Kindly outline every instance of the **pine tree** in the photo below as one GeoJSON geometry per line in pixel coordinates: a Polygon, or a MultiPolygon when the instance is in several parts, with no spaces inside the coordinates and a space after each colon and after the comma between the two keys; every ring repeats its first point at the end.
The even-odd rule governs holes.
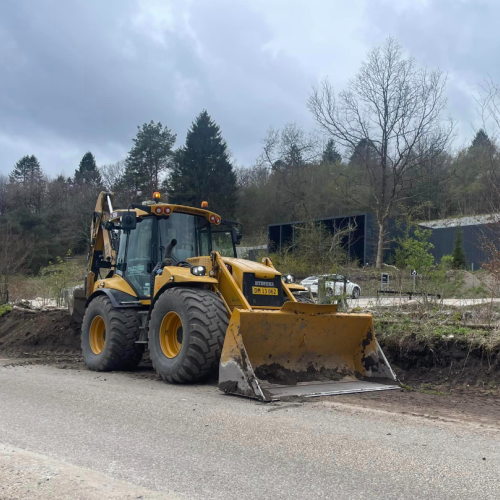
{"type": "Polygon", "coordinates": [[[42,176],[40,164],[37,158],[33,155],[26,155],[19,160],[16,164],[12,172],[10,173],[9,178],[11,182],[17,182],[25,186],[35,181],[42,176]]]}
{"type": "Polygon", "coordinates": [[[98,186],[102,183],[101,177],[94,156],[91,152],[87,152],[82,158],[79,165],[79,168],[75,170],[75,174],[74,179],[75,184],[79,184],[86,183],[98,186]]]}
{"type": "Polygon", "coordinates": [[[487,134],[484,130],[485,129],[480,129],[476,134],[472,142],[471,147],[474,148],[490,147],[491,146],[491,142],[487,134]]]}
{"type": "Polygon", "coordinates": [[[377,153],[376,149],[374,145],[370,140],[366,139],[361,139],[356,145],[354,149],[350,158],[350,162],[354,164],[365,164],[363,163],[373,164],[377,161],[377,153]]]}
{"type": "Polygon", "coordinates": [[[226,144],[221,135],[219,126],[211,119],[206,110],[203,110],[193,123],[187,135],[185,146],[177,151],[175,163],[169,183],[170,190],[169,197],[172,203],[200,206],[201,202],[205,200],[209,202],[210,209],[226,218],[234,216],[236,205],[236,176],[229,158],[226,144]]]}
{"type": "Polygon", "coordinates": [[[24,197],[26,206],[36,213],[40,212],[44,195],[45,195],[46,183],[39,161],[34,155],[26,155],[18,161],[9,176],[10,182],[22,186],[22,196],[24,197]]]}
{"type": "Polygon", "coordinates": [[[342,162],[342,157],[336,147],[333,139],[329,139],[323,151],[321,163],[324,164],[333,164],[342,162]]]}
{"type": "Polygon", "coordinates": [[[304,165],[304,161],[301,150],[298,145],[292,144],[285,156],[283,162],[286,168],[296,168],[300,167],[304,165]]]}
{"type": "Polygon", "coordinates": [[[453,262],[453,269],[466,269],[467,265],[466,258],[463,246],[463,233],[459,228],[455,233],[454,247],[452,252],[453,262]]]}
{"type": "Polygon", "coordinates": [[[153,192],[158,190],[161,182],[161,175],[165,170],[171,166],[173,154],[172,149],[176,139],[176,135],[171,132],[171,130],[164,126],[159,122],[156,124],[153,121],[138,128],[137,136],[133,139],[134,145],[130,151],[126,160],[126,165],[124,177],[124,182],[126,186],[134,191],[136,195],[147,196],[151,197],[153,192]]]}

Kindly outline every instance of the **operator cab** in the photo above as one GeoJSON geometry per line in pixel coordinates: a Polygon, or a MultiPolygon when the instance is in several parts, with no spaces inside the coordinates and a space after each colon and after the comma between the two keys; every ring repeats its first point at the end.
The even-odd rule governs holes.
{"type": "Polygon", "coordinates": [[[187,259],[203,256],[209,256],[212,251],[219,251],[222,256],[236,257],[236,246],[242,238],[236,222],[222,221],[220,216],[206,210],[176,205],[144,205],[132,204],[133,210],[112,214],[111,220],[118,222],[119,217],[123,222],[126,217],[136,219],[129,224],[130,229],[125,229],[123,223],[119,228],[116,256],[115,272],[127,281],[140,299],[150,298],[152,290],[152,272],[164,265],[191,266],[187,259]]]}

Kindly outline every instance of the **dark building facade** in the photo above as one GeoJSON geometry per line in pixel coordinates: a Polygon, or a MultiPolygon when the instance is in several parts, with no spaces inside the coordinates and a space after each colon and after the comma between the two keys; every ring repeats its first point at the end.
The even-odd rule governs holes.
{"type": "MultiPolygon", "coordinates": [[[[478,270],[487,259],[483,244],[485,238],[491,239],[495,237],[494,222],[500,222],[500,215],[485,215],[423,222],[420,226],[433,230],[429,241],[435,246],[431,251],[436,263],[440,262],[442,256],[452,254],[455,238],[458,231],[462,231],[463,237],[463,245],[469,269],[478,270]]],[[[316,221],[332,232],[345,228],[352,224],[355,228],[346,238],[343,244],[347,251],[351,260],[356,261],[361,265],[374,265],[376,260],[378,233],[378,225],[374,214],[365,213],[323,218],[316,221]]],[[[276,224],[268,225],[268,252],[282,251],[295,243],[295,234],[297,225],[303,224],[303,220],[276,224]]],[[[397,245],[396,240],[401,235],[401,231],[397,229],[394,219],[389,218],[384,253],[384,262],[386,262],[394,252],[397,245]]]]}
{"type": "Polygon", "coordinates": [[[479,269],[483,263],[487,261],[488,257],[484,250],[484,244],[485,240],[494,240],[499,237],[495,230],[498,219],[498,215],[481,215],[451,219],[447,219],[425,222],[419,225],[432,230],[432,234],[429,240],[434,246],[431,252],[435,258],[435,262],[438,263],[443,255],[448,255],[452,254],[457,233],[461,231],[463,235],[463,246],[466,258],[468,269],[473,270],[479,269]]]}
{"type": "MultiPolygon", "coordinates": [[[[354,214],[317,219],[316,222],[320,224],[333,233],[337,231],[351,226],[355,228],[344,239],[343,244],[351,260],[356,261],[361,265],[374,265],[376,260],[378,233],[378,226],[375,216],[369,213],[354,214]]],[[[269,252],[274,252],[281,251],[289,247],[295,243],[295,238],[296,226],[303,224],[303,221],[290,222],[268,225],[268,246],[269,252]]],[[[385,257],[386,259],[393,250],[394,243],[386,243],[385,257]]],[[[391,219],[388,224],[388,229],[389,233],[395,233],[395,227],[394,220],[391,219]]]]}

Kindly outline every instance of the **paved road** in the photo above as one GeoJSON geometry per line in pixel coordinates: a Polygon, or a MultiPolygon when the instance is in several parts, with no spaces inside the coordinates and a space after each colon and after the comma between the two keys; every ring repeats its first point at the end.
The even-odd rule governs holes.
{"type": "Polygon", "coordinates": [[[100,498],[95,489],[102,487],[101,498],[120,498],[120,492],[127,491],[121,498],[212,499],[302,499],[378,498],[389,499],[412,498],[497,498],[500,490],[500,431],[362,409],[335,403],[335,398],[306,404],[290,403],[267,405],[245,399],[220,394],[213,385],[185,386],[170,385],[154,380],[149,372],[98,374],[83,370],[59,369],[54,366],[4,366],[9,363],[4,359],[0,365],[0,498],[100,498]],[[66,491],[72,477],[74,486],[89,484],[88,496],[82,486],[72,495],[66,491]],[[57,489],[44,496],[43,489],[51,480],[57,489]],[[21,494],[19,488],[30,486],[32,494],[21,494]]]}

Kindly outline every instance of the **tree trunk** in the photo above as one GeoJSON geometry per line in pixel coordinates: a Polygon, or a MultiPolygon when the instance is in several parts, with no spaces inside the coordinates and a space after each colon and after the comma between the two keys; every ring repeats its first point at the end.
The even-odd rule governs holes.
{"type": "Polygon", "coordinates": [[[385,224],[385,220],[381,221],[383,222],[379,222],[379,229],[377,249],[376,263],[376,267],[377,269],[381,269],[382,268],[383,260],[384,242],[385,224]]]}

